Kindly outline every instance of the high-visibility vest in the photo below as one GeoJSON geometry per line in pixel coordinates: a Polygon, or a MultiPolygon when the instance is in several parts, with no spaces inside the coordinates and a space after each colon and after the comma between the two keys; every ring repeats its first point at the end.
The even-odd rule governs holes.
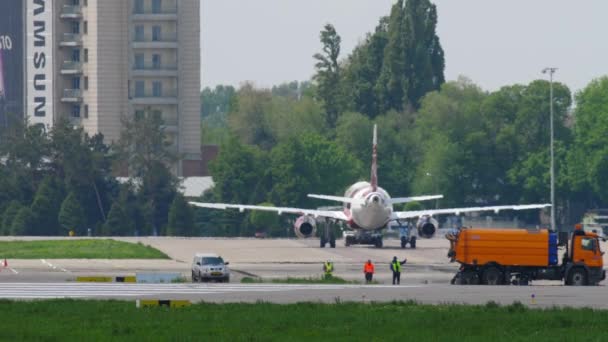
{"type": "Polygon", "coordinates": [[[364,272],[367,273],[374,273],[374,265],[371,263],[365,263],[364,268],[364,272]]]}
{"type": "Polygon", "coordinates": [[[399,272],[400,274],[401,270],[401,265],[399,261],[394,261],[392,264],[393,268],[393,272],[399,272]]]}
{"type": "Polygon", "coordinates": [[[331,273],[333,270],[333,264],[330,262],[326,262],[325,265],[325,272],[327,273],[331,273]]]}

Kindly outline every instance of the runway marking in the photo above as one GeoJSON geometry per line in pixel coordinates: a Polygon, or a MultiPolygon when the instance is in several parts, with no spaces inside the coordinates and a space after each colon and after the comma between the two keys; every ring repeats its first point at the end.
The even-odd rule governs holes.
{"type": "Polygon", "coordinates": [[[137,283],[133,284],[113,283],[0,283],[0,298],[26,299],[45,298],[102,298],[111,297],[122,298],[148,296],[162,296],[220,294],[240,292],[249,293],[263,293],[305,290],[339,290],[353,288],[372,288],[376,289],[389,288],[396,289],[403,288],[422,287],[417,285],[392,286],[364,285],[329,285],[313,284],[309,285],[291,284],[257,284],[253,285],[247,284],[219,285],[183,284],[147,284],[137,283]]]}
{"type": "Polygon", "coordinates": [[[40,259],[42,263],[46,265],[55,270],[59,269],[60,270],[67,273],[72,273],[72,272],[64,268],[60,267],[58,267],[50,263],[44,259],[40,259]]]}

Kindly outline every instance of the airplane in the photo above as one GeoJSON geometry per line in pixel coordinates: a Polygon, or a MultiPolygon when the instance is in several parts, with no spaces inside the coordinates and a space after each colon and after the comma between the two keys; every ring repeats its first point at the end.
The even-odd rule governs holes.
{"type": "MultiPolygon", "coordinates": [[[[271,207],[240,204],[188,202],[194,206],[215,209],[238,209],[241,213],[245,210],[256,210],[277,212],[279,214],[291,214],[300,215],[294,222],[294,232],[300,238],[307,238],[315,236],[317,219],[322,218],[345,222],[347,226],[355,232],[354,243],[367,243],[382,247],[382,236],[381,231],[391,223],[415,218],[419,218],[416,226],[419,237],[432,238],[438,226],[437,220],[432,215],[449,214],[458,214],[470,212],[491,211],[497,213],[502,210],[522,210],[548,208],[550,204],[510,205],[424,210],[406,211],[395,211],[393,207],[396,204],[437,199],[444,197],[440,195],[432,195],[391,198],[387,191],[378,186],[377,167],[377,126],[374,124],[373,133],[371,172],[370,182],[360,181],[350,186],[343,196],[309,194],[307,197],[343,203],[343,210],[321,210],[285,207],[271,207]]],[[[321,236],[321,248],[328,242],[331,247],[335,249],[335,238],[327,241],[321,236]]]]}

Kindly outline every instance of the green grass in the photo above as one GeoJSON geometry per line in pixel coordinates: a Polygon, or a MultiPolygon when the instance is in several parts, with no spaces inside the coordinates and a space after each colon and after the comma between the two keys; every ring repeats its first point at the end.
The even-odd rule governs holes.
{"type": "Polygon", "coordinates": [[[481,306],[464,306],[448,305],[434,306],[409,303],[366,304],[358,303],[328,304],[307,303],[284,305],[263,303],[253,304],[199,304],[179,309],[157,308],[136,309],[135,302],[53,300],[49,301],[20,302],[0,301],[0,341],[125,341],[140,340],[215,341],[219,340],[288,341],[300,340],[305,341],[329,340],[352,341],[541,341],[603,341],[608,339],[607,325],[608,311],[585,309],[528,309],[519,304],[502,307],[492,304],[481,306]]]}
{"type": "Polygon", "coordinates": [[[169,259],[167,255],[156,249],[139,243],[136,244],[108,239],[77,239],[75,240],[52,240],[30,241],[0,241],[0,258],[17,259],[37,259],[41,258],[46,259],[169,259]]]}
{"type": "Polygon", "coordinates": [[[241,279],[241,283],[270,283],[293,284],[359,284],[362,282],[356,281],[352,281],[346,280],[342,278],[333,276],[325,276],[321,277],[297,278],[292,277],[275,279],[265,279],[259,278],[245,277],[241,279]]]}

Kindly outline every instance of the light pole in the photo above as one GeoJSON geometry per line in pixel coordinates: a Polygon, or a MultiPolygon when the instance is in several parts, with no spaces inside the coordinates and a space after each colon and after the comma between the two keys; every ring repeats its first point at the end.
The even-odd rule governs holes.
{"type": "Polygon", "coordinates": [[[542,74],[549,73],[550,79],[550,178],[551,200],[551,230],[556,231],[555,214],[555,200],[554,177],[554,137],[553,102],[553,75],[558,68],[552,67],[548,67],[542,70],[542,74]]]}

